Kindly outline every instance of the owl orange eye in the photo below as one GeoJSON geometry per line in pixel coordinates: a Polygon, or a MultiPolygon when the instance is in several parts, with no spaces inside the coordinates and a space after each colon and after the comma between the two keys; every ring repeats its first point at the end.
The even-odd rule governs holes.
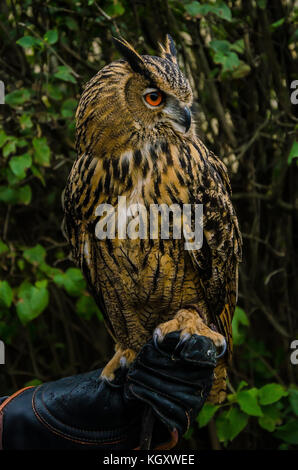
{"type": "Polygon", "coordinates": [[[158,106],[162,103],[163,99],[163,95],[160,91],[156,90],[146,94],[144,97],[147,103],[152,106],[158,106]]]}

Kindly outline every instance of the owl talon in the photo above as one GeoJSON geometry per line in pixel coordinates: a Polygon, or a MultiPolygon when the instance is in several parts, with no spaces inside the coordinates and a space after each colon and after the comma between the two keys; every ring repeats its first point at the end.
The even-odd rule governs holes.
{"type": "Polygon", "coordinates": [[[225,353],[227,349],[227,343],[225,338],[223,336],[223,341],[224,339],[222,346],[221,344],[222,350],[220,353],[221,354],[216,355],[216,359],[218,359],[224,356],[225,353]]]}
{"type": "Polygon", "coordinates": [[[120,359],[119,364],[120,362],[120,368],[123,369],[127,369],[128,367],[127,361],[125,356],[122,356],[120,359]]]}
{"type": "Polygon", "coordinates": [[[160,328],[156,328],[154,331],[153,336],[153,341],[156,348],[159,349],[159,345],[162,341],[164,337],[160,328]]]}
{"type": "Polygon", "coordinates": [[[175,348],[175,351],[178,351],[191,336],[191,334],[189,333],[182,333],[180,337],[180,339],[175,348]]]}
{"type": "Polygon", "coordinates": [[[107,384],[111,387],[115,388],[119,388],[119,385],[114,383],[113,384],[114,377],[113,379],[111,378],[105,377],[107,376],[100,375],[98,379],[98,380],[107,384]]]}
{"type": "Polygon", "coordinates": [[[128,367],[132,363],[136,356],[136,352],[129,348],[123,349],[118,344],[116,348],[116,352],[114,355],[106,365],[102,371],[101,376],[109,382],[114,380],[115,376],[115,371],[119,368],[123,369],[128,367]]]}

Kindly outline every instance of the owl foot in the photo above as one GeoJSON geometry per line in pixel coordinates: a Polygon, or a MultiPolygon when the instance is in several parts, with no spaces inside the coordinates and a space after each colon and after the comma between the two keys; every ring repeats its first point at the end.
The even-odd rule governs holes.
{"type": "Polygon", "coordinates": [[[175,331],[181,331],[179,344],[176,346],[179,347],[182,343],[186,341],[194,334],[205,336],[211,339],[214,343],[216,347],[221,348],[221,352],[217,355],[217,359],[223,356],[226,350],[227,345],[224,336],[208,327],[195,309],[180,309],[172,320],[160,324],[155,330],[153,336],[155,342],[160,343],[168,333],[175,331]]]}
{"type": "Polygon", "coordinates": [[[136,352],[128,348],[123,350],[120,346],[116,346],[116,352],[109,362],[106,365],[102,371],[101,378],[111,381],[115,379],[115,372],[120,366],[121,368],[128,367],[132,363],[136,356],[136,352]]]}

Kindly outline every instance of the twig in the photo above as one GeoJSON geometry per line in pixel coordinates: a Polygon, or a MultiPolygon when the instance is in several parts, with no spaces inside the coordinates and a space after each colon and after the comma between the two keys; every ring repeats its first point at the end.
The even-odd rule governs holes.
{"type": "Polygon", "coordinates": [[[242,232],[242,237],[244,238],[253,240],[265,245],[271,253],[278,257],[285,257],[285,253],[284,252],[280,252],[278,251],[270,245],[267,241],[260,238],[254,235],[245,233],[242,232]]]}
{"type": "Polygon", "coordinates": [[[276,205],[285,210],[289,211],[293,211],[298,210],[298,205],[294,205],[280,199],[275,200],[273,195],[262,194],[260,193],[248,192],[246,193],[233,193],[232,196],[232,200],[247,199],[258,199],[263,200],[276,205]]]}
{"type": "Polygon", "coordinates": [[[94,4],[97,8],[101,15],[108,21],[112,23],[118,35],[121,36],[121,33],[119,28],[116,23],[114,19],[107,14],[97,3],[98,2],[94,2],[94,4]]]}
{"type": "Polygon", "coordinates": [[[245,346],[249,351],[254,353],[268,369],[275,377],[278,382],[282,385],[285,386],[285,384],[274,368],[270,365],[264,357],[257,353],[256,350],[248,346],[248,344],[245,344],[245,346]]]}
{"type": "Polygon", "coordinates": [[[210,422],[208,424],[208,432],[211,444],[212,451],[213,450],[221,450],[220,442],[219,441],[216,430],[214,418],[212,418],[210,422]]]}
{"type": "Polygon", "coordinates": [[[284,268],[280,268],[280,269],[275,270],[270,273],[266,278],[264,282],[265,285],[268,285],[272,277],[277,274],[283,272],[285,272],[285,269],[284,268]]]}
{"type": "Polygon", "coordinates": [[[66,52],[73,56],[76,60],[80,62],[91,70],[94,71],[98,71],[98,67],[89,63],[89,62],[85,60],[78,54],[67,45],[65,43],[61,43],[62,48],[65,49],[66,52]]]}
{"type": "Polygon", "coordinates": [[[240,150],[239,154],[237,156],[237,149],[236,151],[237,159],[240,160],[248,149],[250,148],[258,137],[261,131],[268,123],[271,115],[269,111],[265,120],[255,131],[253,135],[249,140],[249,141],[245,143],[241,146],[239,150],[240,150]]]}
{"type": "Polygon", "coordinates": [[[3,231],[3,240],[5,241],[7,239],[7,235],[9,220],[11,209],[11,204],[9,204],[7,210],[4,224],[3,231]]]}

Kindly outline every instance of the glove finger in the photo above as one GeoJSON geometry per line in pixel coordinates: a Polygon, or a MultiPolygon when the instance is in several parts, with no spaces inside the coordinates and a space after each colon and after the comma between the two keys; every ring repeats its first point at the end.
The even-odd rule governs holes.
{"type": "Polygon", "coordinates": [[[134,378],[138,377],[139,381],[153,380],[166,381],[176,384],[178,382],[191,386],[212,379],[214,370],[214,367],[199,367],[193,363],[187,364],[181,364],[180,360],[178,362],[173,359],[168,359],[162,362],[157,360],[158,358],[153,359],[153,357],[148,358],[148,355],[144,354],[139,356],[135,362],[130,368],[128,372],[128,378],[134,378]]]}
{"type": "Polygon", "coordinates": [[[184,376],[180,381],[180,378],[165,374],[160,374],[155,370],[153,371],[142,368],[138,368],[128,374],[127,378],[128,382],[141,384],[145,388],[147,388],[162,393],[170,395],[177,396],[181,393],[185,396],[190,396],[199,394],[206,389],[210,390],[213,380],[213,370],[206,376],[198,378],[191,382],[184,379],[184,376]]]}
{"type": "Polygon", "coordinates": [[[187,429],[190,421],[188,414],[181,406],[170,398],[166,397],[162,397],[158,394],[151,391],[138,386],[137,384],[131,384],[129,387],[129,393],[135,398],[142,401],[147,404],[151,406],[155,415],[165,424],[170,431],[172,431],[176,428],[181,436],[187,429]]]}
{"type": "Polygon", "coordinates": [[[203,336],[193,335],[180,346],[179,345],[179,339],[177,342],[177,333],[179,336],[179,332],[173,332],[166,335],[163,341],[157,346],[152,340],[145,345],[140,352],[137,359],[138,359],[143,363],[157,365],[161,368],[168,368],[170,360],[176,364],[172,366],[175,368],[181,363],[183,363],[183,368],[187,363],[193,367],[194,365],[202,367],[215,367],[216,363],[216,348],[213,342],[208,338],[203,336]]]}
{"type": "Polygon", "coordinates": [[[204,364],[212,366],[216,366],[216,358],[217,352],[216,347],[212,340],[207,337],[194,334],[188,340],[183,343],[182,349],[180,353],[180,358],[187,362],[199,364],[201,367],[204,364]]]}
{"type": "Polygon", "coordinates": [[[199,396],[204,396],[206,388],[197,390],[193,387],[186,390],[185,387],[175,387],[175,393],[173,393],[173,388],[172,384],[164,383],[163,382],[162,387],[157,382],[155,385],[151,383],[149,384],[145,384],[136,380],[132,380],[128,385],[137,386],[141,391],[141,395],[143,390],[147,395],[147,391],[155,396],[159,396],[161,398],[166,397],[177,403],[179,403],[181,406],[186,405],[191,407],[194,406],[197,401],[199,396]]]}
{"type": "Polygon", "coordinates": [[[212,366],[216,365],[216,356],[217,352],[216,347],[212,340],[205,336],[194,334],[186,340],[182,342],[180,340],[180,332],[173,332],[166,335],[162,342],[158,346],[163,353],[167,353],[177,360],[178,358],[183,361],[187,362],[210,365],[212,366]],[[179,335],[177,342],[177,334],[179,335]]]}

